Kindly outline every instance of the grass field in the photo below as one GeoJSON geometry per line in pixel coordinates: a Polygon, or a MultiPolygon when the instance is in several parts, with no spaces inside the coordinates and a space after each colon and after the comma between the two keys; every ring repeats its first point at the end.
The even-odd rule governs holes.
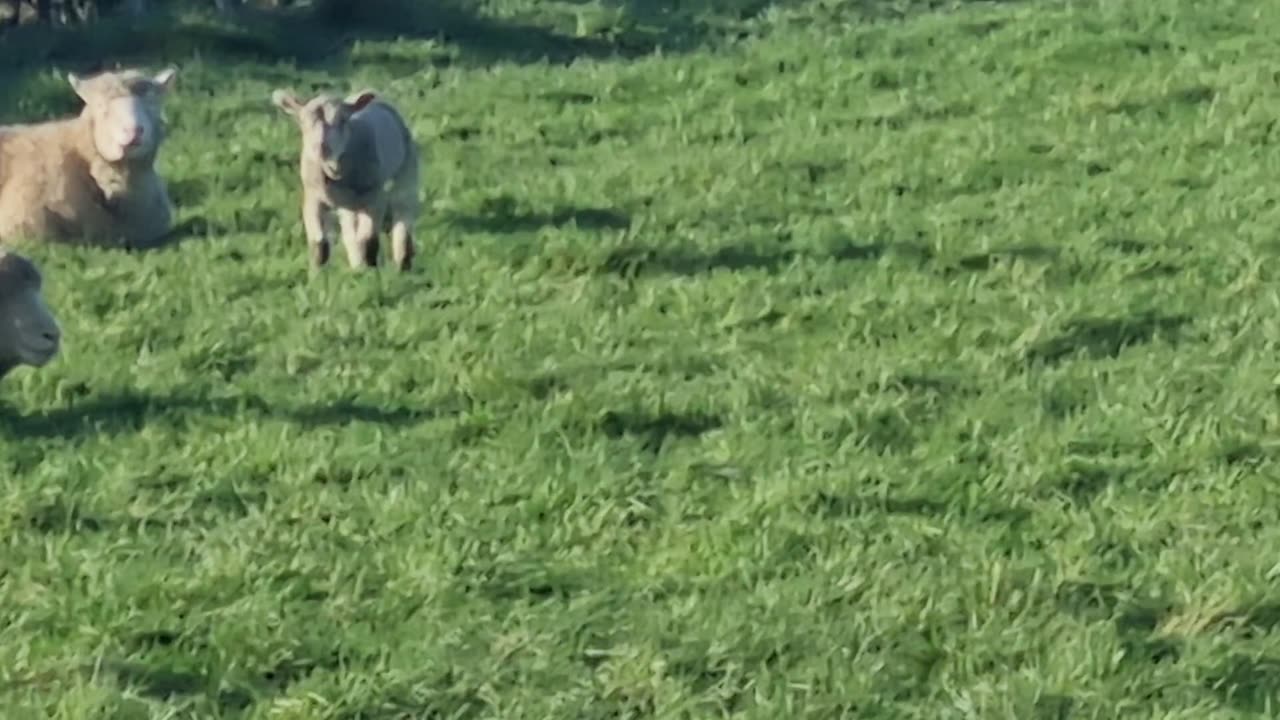
{"type": "Polygon", "coordinates": [[[932,6],[835,0],[750,7],[495,0],[478,12],[440,11],[447,36],[387,37],[236,29],[190,15],[178,31],[148,27],[11,47],[40,60],[7,72],[0,120],[36,120],[76,109],[61,73],[92,56],[181,66],[162,163],[189,238],[173,248],[141,254],[30,245],[66,334],[65,355],[43,370],[19,369],[0,383],[0,701],[7,718],[507,718],[1034,718],[1217,719],[1280,717],[1280,285],[1280,128],[1280,7],[1250,0],[1092,0],[932,6]],[[323,273],[309,272],[298,207],[296,130],[267,101],[274,87],[376,87],[402,106],[426,150],[426,197],[415,272],[351,273],[340,253],[323,273]]]}

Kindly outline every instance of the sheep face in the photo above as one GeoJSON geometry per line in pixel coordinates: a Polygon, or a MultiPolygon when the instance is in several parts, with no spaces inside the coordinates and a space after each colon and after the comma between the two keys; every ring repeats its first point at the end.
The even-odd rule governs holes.
{"type": "Polygon", "coordinates": [[[171,90],[177,68],[170,67],[153,76],[134,70],[106,72],[90,77],[82,77],[72,73],[68,75],[68,80],[76,93],[85,103],[84,113],[91,118],[93,141],[98,154],[107,162],[114,163],[154,157],[163,139],[164,128],[161,115],[164,97],[171,90]]]}
{"type": "Polygon", "coordinates": [[[278,89],[272,93],[272,102],[280,110],[294,119],[302,134],[302,156],[318,162],[328,174],[333,175],[337,173],[350,136],[349,121],[352,115],[365,107],[375,99],[375,93],[365,90],[342,99],[326,94],[320,94],[305,102],[299,101],[290,90],[278,89]]]}
{"type": "Polygon", "coordinates": [[[18,254],[0,251],[0,375],[13,366],[22,365],[42,367],[59,354],[61,331],[58,323],[42,296],[42,275],[30,260],[18,254]]]}

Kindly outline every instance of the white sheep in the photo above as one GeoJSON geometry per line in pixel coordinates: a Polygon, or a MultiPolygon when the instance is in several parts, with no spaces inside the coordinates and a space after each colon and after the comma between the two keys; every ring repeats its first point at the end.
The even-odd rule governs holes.
{"type": "Polygon", "coordinates": [[[400,271],[410,270],[414,254],[413,227],[419,208],[419,150],[401,114],[370,90],[363,90],[345,99],[322,93],[303,103],[290,90],[279,88],[272,92],[272,103],[295,121],[301,132],[300,174],[302,182],[302,218],[313,266],[320,267],[329,261],[330,212],[335,210],[350,267],[355,268],[378,265],[378,233],[389,224],[393,259],[400,271]]]}
{"type": "Polygon", "coordinates": [[[159,244],[171,231],[173,210],[165,185],[154,165],[166,131],[161,115],[163,100],[173,83],[177,68],[170,67],[153,76],[132,69],[105,72],[87,78],[70,73],[66,78],[85,106],[77,116],[31,124],[0,126],[0,241],[25,239],[107,246],[142,248],[159,244]]]}
{"type": "Polygon", "coordinates": [[[59,324],[43,298],[41,274],[33,262],[20,254],[0,249],[0,379],[20,365],[43,367],[59,353],[61,333],[59,324]]]}

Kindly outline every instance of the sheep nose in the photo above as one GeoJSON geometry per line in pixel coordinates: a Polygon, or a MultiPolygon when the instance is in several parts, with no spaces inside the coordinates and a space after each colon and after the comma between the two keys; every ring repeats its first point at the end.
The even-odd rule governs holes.
{"type": "Polygon", "coordinates": [[[126,141],[126,145],[133,146],[140,144],[143,138],[143,129],[139,126],[135,126],[124,130],[123,135],[126,141]]]}
{"type": "Polygon", "coordinates": [[[60,339],[60,330],[48,330],[43,333],[43,338],[47,340],[52,343],[57,343],[60,339]]]}

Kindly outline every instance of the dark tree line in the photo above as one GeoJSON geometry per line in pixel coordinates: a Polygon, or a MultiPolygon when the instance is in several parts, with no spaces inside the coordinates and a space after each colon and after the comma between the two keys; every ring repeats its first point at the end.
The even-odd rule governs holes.
{"type": "MultiPolygon", "coordinates": [[[[35,23],[50,25],[73,25],[86,23],[106,14],[122,14],[130,16],[142,16],[155,6],[172,0],[0,0],[0,24],[8,26],[35,23]]],[[[253,0],[198,0],[194,4],[209,3],[221,12],[231,13],[253,0]]],[[[257,0],[256,4],[272,7],[286,7],[294,4],[294,0],[257,0]]]]}

